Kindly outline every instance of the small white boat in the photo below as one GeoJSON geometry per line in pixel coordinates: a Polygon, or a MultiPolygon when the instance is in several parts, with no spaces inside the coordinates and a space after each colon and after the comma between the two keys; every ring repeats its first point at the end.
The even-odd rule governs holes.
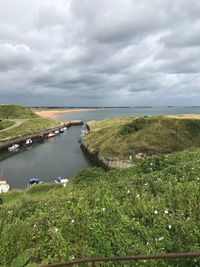
{"type": "Polygon", "coordinates": [[[61,132],[57,130],[56,130],[54,133],[54,135],[57,135],[61,132]]]}
{"type": "Polygon", "coordinates": [[[0,178],[0,193],[7,193],[8,192],[10,187],[6,180],[4,178],[0,178]]]}
{"type": "Polygon", "coordinates": [[[26,141],[26,145],[28,145],[32,144],[32,139],[27,139],[26,141]]]}
{"type": "Polygon", "coordinates": [[[12,146],[8,147],[8,151],[12,152],[13,151],[17,150],[19,148],[19,144],[13,144],[12,146]]]}
{"type": "Polygon", "coordinates": [[[58,177],[55,179],[55,183],[62,184],[65,188],[68,182],[68,179],[62,179],[61,177],[58,177]]]}
{"type": "Polygon", "coordinates": [[[51,138],[55,136],[55,134],[53,133],[49,133],[48,136],[48,138],[51,138]]]}

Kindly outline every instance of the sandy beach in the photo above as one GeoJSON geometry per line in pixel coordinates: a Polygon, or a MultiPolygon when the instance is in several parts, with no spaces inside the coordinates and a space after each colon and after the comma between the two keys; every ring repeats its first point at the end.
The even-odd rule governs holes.
{"type": "Polygon", "coordinates": [[[175,118],[180,119],[200,119],[200,114],[181,114],[179,115],[167,115],[167,117],[175,118]]]}
{"type": "Polygon", "coordinates": [[[39,116],[51,118],[55,118],[60,115],[63,114],[67,113],[80,112],[88,111],[97,110],[97,109],[81,108],[77,109],[61,109],[49,110],[45,110],[35,111],[35,113],[39,115],[39,116]]]}

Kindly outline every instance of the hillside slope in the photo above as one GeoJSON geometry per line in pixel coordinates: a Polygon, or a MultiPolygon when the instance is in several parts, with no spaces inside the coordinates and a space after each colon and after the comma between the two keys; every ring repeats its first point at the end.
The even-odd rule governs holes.
{"type": "MultiPolygon", "coordinates": [[[[156,156],[129,169],[106,172],[97,168],[89,169],[81,172],[75,179],[70,181],[67,187],[63,188],[55,184],[44,184],[22,191],[14,191],[2,196],[4,204],[0,208],[0,264],[7,266],[22,266],[15,263],[21,260],[38,263],[45,263],[58,262],[63,260],[81,257],[110,256],[179,252],[200,251],[200,226],[199,222],[200,210],[200,149],[178,153],[170,156],[156,156]]],[[[138,261],[134,266],[156,266],[163,267],[175,266],[184,267],[199,266],[200,262],[196,259],[192,260],[150,261],[138,261]]],[[[118,264],[117,266],[133,266],[129,265],[118,264]]],[[[106,266],[115,266],[108,263],[106,266]]]]}
{"type": "Polygon", "coordinates": [[[17,105],[11,104],[13,105],[0,105],[0,119],[25,119],[38,118],[39,116],[29,108],[17,105]]]}
{"type": "Polygon", "coordinates": [[[102,155],[111,158],[128,159],[130,154],[134,157],[137,153],[143,153],[148,156],[156,154],[164,154],[179,151],[193,147],[200,147],[200,119],[183,119],[161,116],[159,117],[151,117],[131,118],[109,119],[94,123],[92,128],[92,132],[85,137],[84,144],[93,149],[102,155]]]}

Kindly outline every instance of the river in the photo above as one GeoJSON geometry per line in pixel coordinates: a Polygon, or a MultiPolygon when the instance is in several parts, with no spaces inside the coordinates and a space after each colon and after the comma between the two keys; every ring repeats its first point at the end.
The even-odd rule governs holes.
{"type": "MultiPolygon", "coordinates": [[[[3,175],[10,185],[11,189],[16,188],[23,188],[27,186],[28,180],[29,178],[36,177],[40,178],[45,182],[53,182],[56,177],[59,176],[70,179],[74,176],[81,170],[92,166],[92,164],[84,155],[80,149],[80,145],[78,142],[78,138],[80,135],[80,126],[74,126],[69,128],[67,132],[59,135],[52,139],[48,140],[41,144],[36,144],[28,149],[21,149],[17,152],[13,152],[11,153],[6,150],[0,152],[0,159],[6,156],[10,157],[0,161],[0,174],[3,169],[3,175]]],[[[85,121],[103,119],[108,117],[127,116],[157,115],[170,114],[200,114],[200,108],[194,108],[173,107],[169,108],[125,108],[105,109],[63,114],[59,118],[65,120],[81,119],[85,121]]]]}

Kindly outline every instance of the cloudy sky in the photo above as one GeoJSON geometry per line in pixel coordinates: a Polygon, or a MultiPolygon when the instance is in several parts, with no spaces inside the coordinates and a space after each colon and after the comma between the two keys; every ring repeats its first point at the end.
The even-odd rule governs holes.
{"type": "Polygon", "coordinates": [[[101,106],[132,105],[200,105],[200,0],[66,0],[0,0],[0,103],[16,103],[28,105],[101,106]]]}

